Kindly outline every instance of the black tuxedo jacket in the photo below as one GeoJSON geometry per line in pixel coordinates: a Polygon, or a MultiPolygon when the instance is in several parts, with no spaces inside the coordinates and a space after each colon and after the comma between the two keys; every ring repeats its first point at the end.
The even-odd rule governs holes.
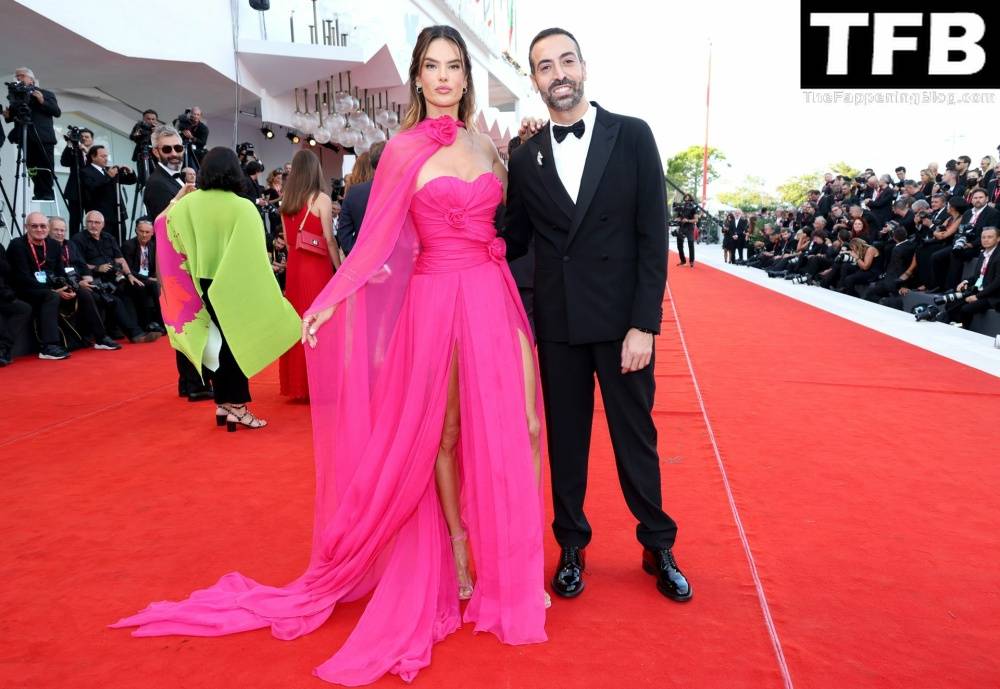
{"type": "Polygon", "coordinates": [[[876,226],[872,230],[877,234],[892,217],[892,204],[895,199],[895,194],[894,187],[888,187],[878,190],[872,197],[867,207],[874,217],[876,226]]]}
{"type": "MultiPolygon", "coordinates": [[[[28,101],[32,116],[32,122],[42,145],[52,146],[57,142],[53,124],[53,118],[61,117],[61,110],[54,94],[46,89],[39,89],[43,96],[43,102],[39,103],[33,96],[28,95],[28,101]]],[[[21,140],[21,128],[20,124],[16,124],[8,135],[8,140],[14,144],[21,140]]],[[[28,138],[34,138],[29,128],[28,138]]],[[[7,122],[14,121],[8,117],[7,122]]]]}
{"type": "Polygon", "coordinates": [[[172,177],[157,163],[153,166],[153,170],[147,179],[144,195],[144,202],[147,215],[152,221],[166,208],[183,185],[180,180],[172,177]]]}
{"type": "MultiPolygon", "coordinates": [[[[115,220],[118,216],[118,184],[135,184],[137,180],[134,173],[126,173],[120,170],[117,176],[113,178],[95,168],[91,163],[80,170],[80,178],[83,194],[84,210],[88,212],[96,210],[102,213],[107,227],[114,227],[115,220]]],[[[122,203],[120,219],[128,218],[124,203],[122,203]]]]}
{"type": "Polygon", "coordinates": [[[337,240],[346,255],[352,250],[357,240],[359,230],[362,225],[372,187],[372,181],[352,185],[346,194],[341,204],[341,211],[338,217],[337,232],[337,240]]]}
{"type": "MultiPolygon", "coordinates": [[[[977,299],[986,299],[995,309],[1000,303],[1000,250],[995,248],[988,263],[982,288],[977,295],[977,299]]],[[[976,261],[974,270],[969,284],[974,284],[978,277],[982,268],[983,255],[981,252],[976,261]]]]}
{"type": "Polygon", "coordinates": [[[576,204],[571,199],[557,173],[548,125],[512,153],[504,233],[510,261],[524,255],[534,237],[534,316],[538,340],[579,344],[618,341],[633,327],[659,333],[662,316],[662,304],[667,272],[667,220],[664,176],[656,143],[648,124],[639,119],[613,114],[592,103],[597,114],[576,204]]]}
{"type": "MultiPolygon", "coordinates": [[[[996,227],[1000,228],[1000,210],[986,205],[980,213],[974,226],[977,231],[977,234],[981,232],[984,227],[996,227]]],[[[961,223],[967,223],[971,220],[973,209],[971,208],[962,215],[961,223]]]]}
{"type": "MultiPolygon", "coordinates": [[[[127,263],[131,272],[138,277],[141,260],[141,252],[137,237],[132,237],[121,244],[121,252],[127,263]]],[[[156,277],[156,243],[154,238],[148,243],[149,277],[156,277]]]]}
{"type": "Polygon", "coordinates": [[[734,234],[738,235],[738,239],[744,239],[748,229],[748,222],[746,218],[741,218],[737,221],[735,218],[731,221],[727,221],[725,227],[726,237],[731,238],[734,234]]]}
{"type": "Polygon", "coordinates": [[[86,160],[86,154],[82,148],[75,149],[71,146],[66,146],[61,155],[60,160],[60,165],[69,169],[69,174],[65,188],[65,196],[67,200],[74,201],[79,200],[79,193],[77,181],[78,173],[87,165],[86,160]],[[78,151],[76,162],[74,164],[74,150],[78,151]]]}

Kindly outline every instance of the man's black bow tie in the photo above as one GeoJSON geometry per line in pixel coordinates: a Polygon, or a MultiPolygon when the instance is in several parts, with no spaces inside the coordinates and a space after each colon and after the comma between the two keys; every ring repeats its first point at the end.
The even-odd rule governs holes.
{"type": "Polygon", "coordinates": [[[585,124],[583,120],[579,120],[570,126],[553,125],[553,135],[557,143],[561,143],[569,133],[573,133],[577,139],[581,139],[585,131],[585,124]]]}
{"type": "Polygon", "coordinates": [[[184,176],[183,172],[172,173],[172,178],[175,179],[182,180],[184,176]]]}

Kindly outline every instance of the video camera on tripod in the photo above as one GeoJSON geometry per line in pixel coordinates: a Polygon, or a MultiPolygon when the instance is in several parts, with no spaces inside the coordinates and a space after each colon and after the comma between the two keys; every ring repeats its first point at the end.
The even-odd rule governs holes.
{"type": "Polygon", "coordinates": [[[31,112],[29,100],[33,92],[40,90],[34,85],[27,84],[17,81],[12,82],[5,82],[7,89],[7,97],[10,115],[15,122],[22,125],[31,121],[31,112]]]}

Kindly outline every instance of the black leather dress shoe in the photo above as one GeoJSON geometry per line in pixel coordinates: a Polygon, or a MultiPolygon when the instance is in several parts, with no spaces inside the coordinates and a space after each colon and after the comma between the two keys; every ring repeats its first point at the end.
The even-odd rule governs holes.
{"type": "Polygon", "coordinates": [[[196,402],[214,399],[214,393],[212,389],[213,388],[205,387],[201,388],[189,389],[187,396],[190,402],[196,402]]]}
{"type": "Polygon", "coordinates": [[[677,565],[671,549],[666,549],[653,551],[644,548],[642,564],[644,571],[655,576],[657,580],[656,584],[659,591],[665,596],[675,601],[682,602],[690,600],[692,596],[692,591],[689,583],[677,565]]]}
{"type": "Polygon", "coordinates": [[[572,546],[562,548],[558,567],[551,583],[553,590],[557,595],[567,598],[573,598],[582,593],[584,586],[583,574],[585,567],[584,551],[580,548],[572,546]]]}

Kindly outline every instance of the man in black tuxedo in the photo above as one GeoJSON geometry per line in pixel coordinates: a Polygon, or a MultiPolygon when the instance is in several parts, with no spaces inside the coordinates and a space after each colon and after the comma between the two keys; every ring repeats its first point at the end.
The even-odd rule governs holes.
{"type": "Polygon", "coordinates": [[[892,217],[892,204],[895,199],[895,188],[889,175],[883,175],[877,179],[876,185],[873,189],[872,195],[868,203],[867,207],[874,217],[875,221],[875,225],[872,230],[876,235],[892,217]]]}
{"type": "Polygon", "coordinates": [[[733,250],[732,255],[732,261],[745,260],[746,239],[748,228],[748,223],[747,218],[743,217],[742,210],[736,209],[733,213],[733,217],[731,221],[727,220],[726,227],[726,231],[727,237],[731,238],[733,250]]]}
{"type": "Polygon", "coordinates": [[[988,227],[1000,227],[1000,210],[988,205],[986,191],[978,188],[971,196],[971,207],[963,213],[960,227],[969,227],[972,233],[968,238],[963,249],[954,249],[954,243],[958,237],[957,233],[934,254],[932,260],[938,275],[945,275],[943,286],[949,290],[957,285],[961,279],[964,266],[979,253],[982,228],[988,227]]]}
{"type": "MultiPolygon", "coordinates": [[[[31,89],[27,98],[30,114],[30,123],[27,128],[25,159],[28,168],[34,168],[38,171],[32,179],[33,187],[33,199],[38,200],[54,200],[54,149],[56,142],[53,119],[61,116],[61,111],[56,98],[52,92],[38,87],[33,73],[29,68],[21,67],[15,70],[14,79],[22,85],[31,89]]],[[[22,124],[17,123],[8,135],[8,140],[16,145],[22,141],[22,124]]],[[[18,118],[6,107],[3,112],[6,122],[15,122],[18,118]]]]}
{"type": "MultiPolygon", "coordinates": [[[[155,128],[151,136],[152,153],[156,162],[147,179],[144,194],[144,201],[147,217],[153,221],[167,208],[170,202],[183,187],[183,177],[184,147],[179,134],[173,127],[162,125],[155,128]]],[[[202,380],[200,373],[183,354],[175,351],[175,359],[178,372],[178,395],[192,401],[205,401],[213,399],[212,388],[202,380]]]]}
{"type": "Polygon", "coordinates": [[[993,226],[983,227],[980,237],[982,250],[974,266],[970,280],[961,282],[955,290],[964,293],[975,288],[975,292],[949,307],[949,318],[962,322],[967,329],[975,315],[1000,306],[1000,253],[996,249],[1000,235],[1000,230],[993,226]]]}
{"type": "Polygon", "coordinates": [[[82,230],[83,215],[84,211],[83,206],[82,184],[80,180],[80,174],[87,164],[87,152],[93,144],[93,132],[86,128],[81,128],[79,136],[80,140],[78,145],[67,144],[61,155],[60,165],[69,169],[69,173],[64,194],[69,211],[70,220],[69,227],[69,234],[71,238],[82,230]]]}
{"type": "MultiPolygon", "coordinates": [[[[371,191],[373,181],[368,181],[352,185],[344,197],[337,223],[337,241],[346,256],[352,250],[357,240],[358,233],[363,221],[371,191]]],[[[377,169],[378,163],[385,146],[384,142],[377,142],[371,146],[369,153],[373,170],[377,169]]]]}
{"type": "MultiPolygon", "coordinates": [[[[584,99],[585,67],[576,38],[562,28],[540,32],[528,48],[532,80],[548,107],[551,121],[511,155],[505,235],[510,260],[523,256],[534,238],[534,317],[545,402],[555,518],[553,529],[562,551],[552,585],[558,596],[575,597],[584,590],[584,549],[591,539],[591,528],[583,511],[594,404],[594,375],[599,381],[613,443],[620,482],[627,504],[638,521],[637,536],[643,548],[642,568],[656,576],[659,591],[677,601],[689,600],[692,591],[671,553],[678,527],[661,507],[660,472],[656,444],[657,431],[651,416],[654,394],[653,339],[660,329],[667,260],[667,226],[664,176],[654,137],[644,121],[611,113],[584,99]]],[[[521,127],[525,135],[537,127],[526,121],[521,127]]]]}
{"type": "Polygon", "coordinates": [[[124,202],[120,196],[120,185],[136,185],[137,177],[130,168],[123,166],[109,166],[108,151],[103,145],[92,145],[87,153],[88,164],[81,170],[80,175],[85,212],[99,211],[105,220],[107,229],[120,245],[125,237],[125,222],[127,215],[124,202]]]}

